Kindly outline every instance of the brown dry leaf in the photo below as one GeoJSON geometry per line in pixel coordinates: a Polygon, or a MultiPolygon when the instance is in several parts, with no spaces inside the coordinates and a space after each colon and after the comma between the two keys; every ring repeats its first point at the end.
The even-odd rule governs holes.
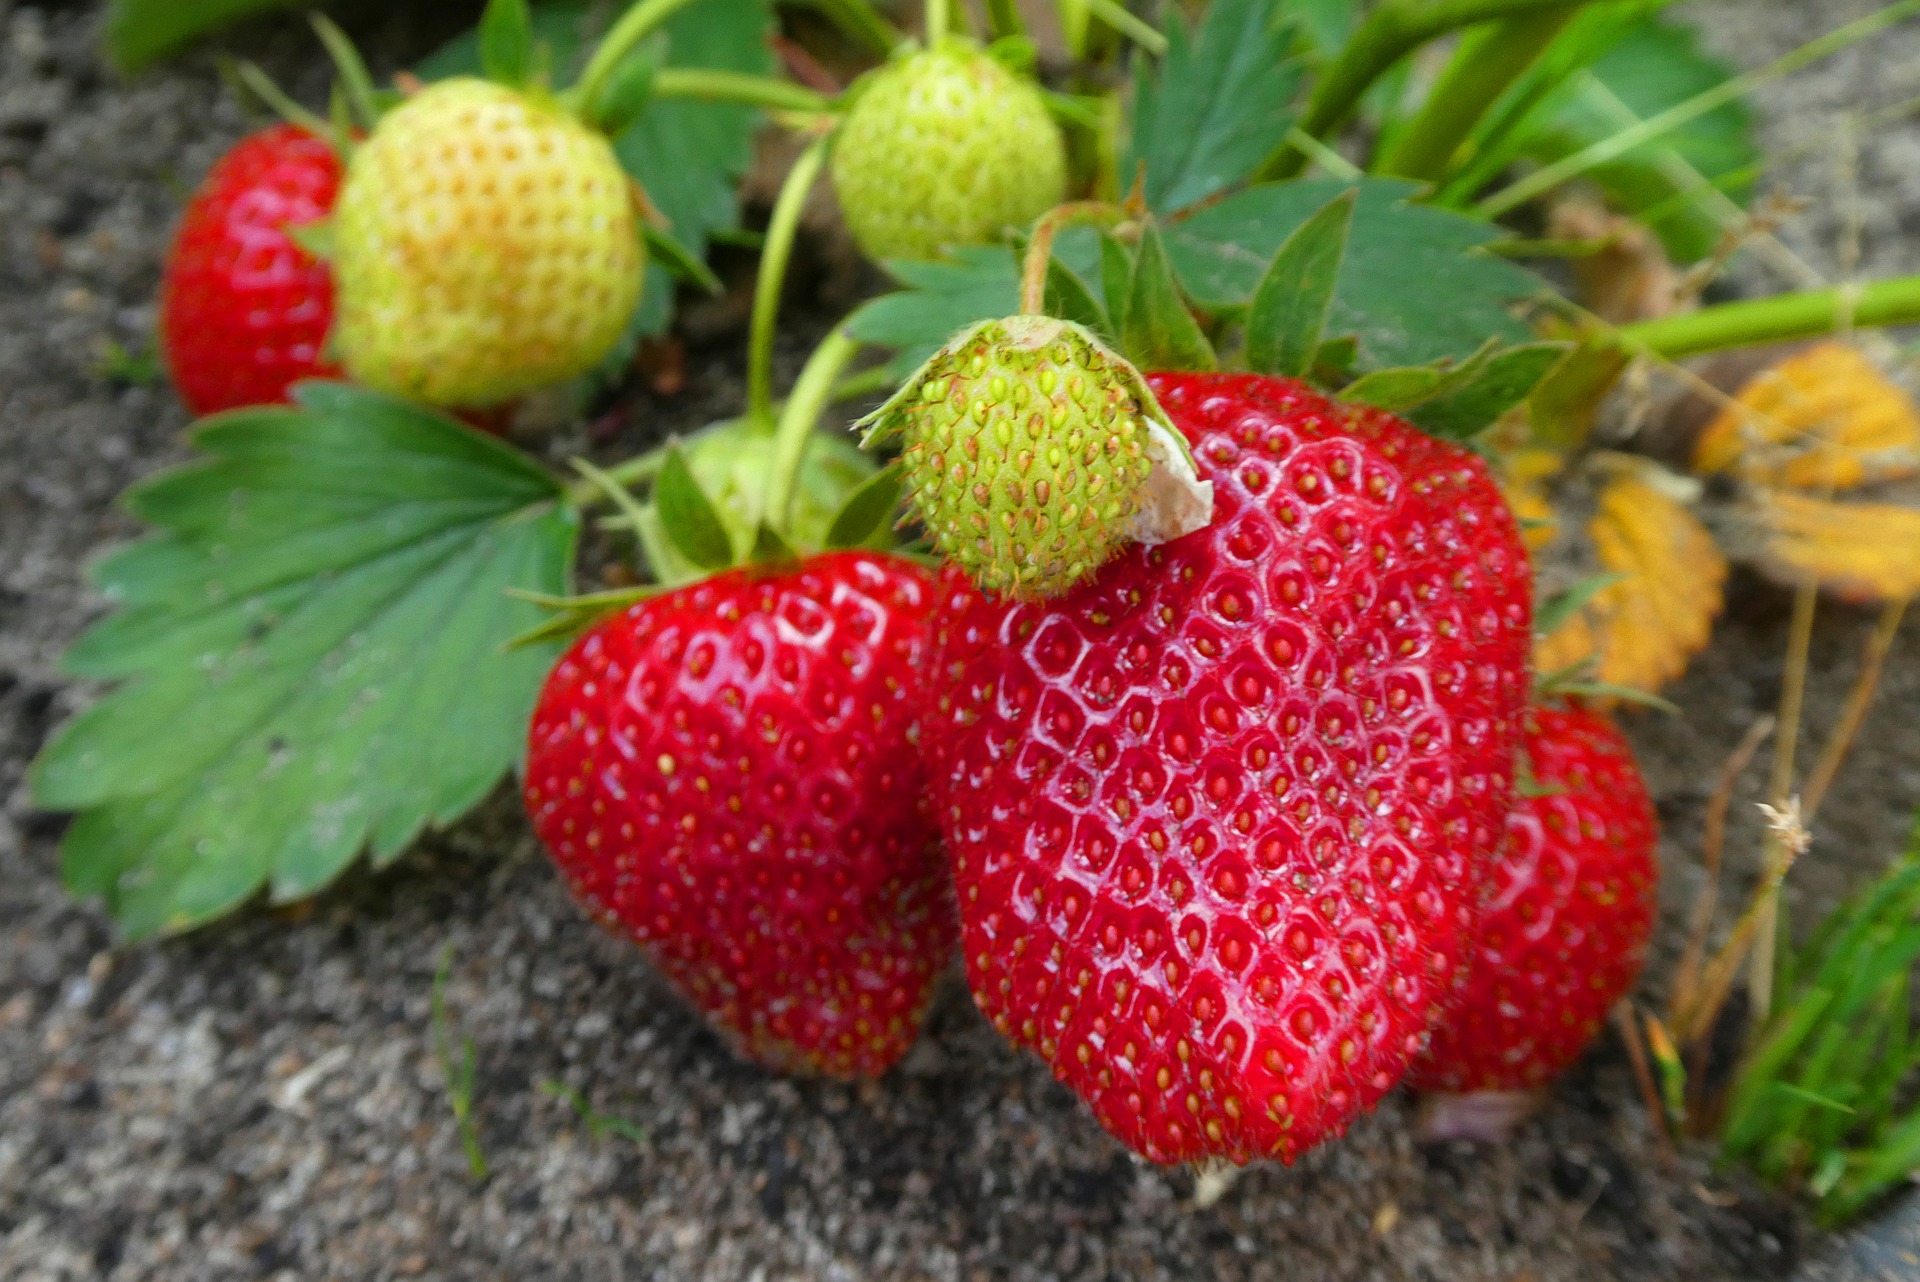
{"type": "Polygon", "coordinates": [[[1622,324],[1659,318],[1686,309],[1682,274],[1673,266],[1657,236],[1642,224],[1579,196],[1557,202],[1549,212],[1548,234],[1555,239],[1600,242],[1599,251],[1570,261],[1581,290],[1581,300],[1589,311],[1610,323],[1622,324]]]}
{"type": "Polygon", "coordinates": [[[1622,462],[1623,470],[1603,487],[1587,531],[1599,569],[1623,577],[1603,589],[1556,631],[1538,641],[1534,658],[1537,672],[1557,672],[1590,657],[1596,658],[1595,680],[1654,693],[1683,672],[1692,656],[1705,647],[1722,602],[1727,563],[1705,526],[1661,484],[1666,475],[1646,462],[1622,462]]]}
{"type": "Polygon", "coordinates": [[[1754,509],[1761,529],[1763,565],[1789,582],[1812,576],[1822,589],[1853,601],[1888,601],[1920,595],[1920,507],[1874,502],[1841,503],[1780,490],[1756,494],[1754,509]]]}
{"type": "Polygon", "coordinates": [[[1508,455],[1502,460],[1505,477],[1504,494],[1515,517],[1521,524],[1522,538],[1530,552],[1539,552],[1553,542],[1559,530],[1559,518],[1546,492],[1545,483],[1562,469],[1565,460],[1559,453],[1545,449],[1525,448],[1508,455]]]}
{"type": "Polygon", "coordinates": [[[1744,478],[1760,484],[1808,489],[1852,489],[1868,482],[1901,478],[1920,472],[1920,413],[1909,394],[1888,379],[1860,350],[1841,342],[1824,342],[1795,353],[1750,379],[1700,436],[1694,464],[1703,473],[1735,469],[1744,478]]]}

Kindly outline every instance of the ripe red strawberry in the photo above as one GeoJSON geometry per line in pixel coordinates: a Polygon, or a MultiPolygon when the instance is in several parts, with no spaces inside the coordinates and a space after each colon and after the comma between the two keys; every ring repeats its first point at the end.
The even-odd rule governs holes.
{"type": "Polygon", "coordinates": [[[321,355],[333,314],[333,288],[328,266],[292,242],[285,231],[329,216],[341,181],[341,164],[329,143],[301,129],[282,124],[247,136],[216,163],[191,201],[169,252],[161,290],[161,340],[166,365],[184,403],[199,416],[245,405],[283,402],[292,382],[336,373],[321,355]]]}
{"type": "Polygon", "coordinates": [[[1633,987],[1656,914],[1656,823],[1651,800],[1628,746],[1614,723],[1599,713],[1576,707],[1539,707],[1526,717],[1525,749],[1536,791],[1515,801],[1466,990],[1460,1005],[1448,1014],[1408,1080],[1422,1089],[1451,1092],[1527,1090],[1542,1085],[1575,1063],[1597,1035],[1612,1005],[1633,987]]]}
{"type": "Polygon", "coordinates": [[[991,600],[951,569],[935,642],[936,701],[924,735],[959,899],[969,984],[999,1030],[1041,1054],[1120,1140],[1156,1162],[1293,1156],[1338,1132],[1400,1080],[1439,1008],[1454,996],[1506,810],[1527,674],[1530,610],[1527,560],[1514,522],[1480,462],[1380,411],[1335,405],[1295,381],[1244,375],[1156,374],[1147,380],[1214,485],[1215,519],[1207,528],[1155,548],[1130,548],[1083,586],[1045,603],[991,600]]]}
{"type": "Polygon", "coordinates": [[[730,571],[631,606],[582,637],[551,674],[533,717],[524,796],[536,829],[582,902],[607,926],[631,936],[745,1054],[770,1066],[844,1076],[881,1074],[908,1050],[957,933],[913,741],[935,591],[926,574],[907,561],[871,552],[820,555],[787,572],[730,571]]]}

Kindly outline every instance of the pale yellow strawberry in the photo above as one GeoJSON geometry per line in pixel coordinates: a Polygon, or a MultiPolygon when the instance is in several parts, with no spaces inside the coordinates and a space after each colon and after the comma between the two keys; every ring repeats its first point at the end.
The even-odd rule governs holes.
{"type": "Polygon", "coordinates": [[[490,82],[460,77],[433,85],[385,116],[352,156],[335,212],[333,257],[338,302],[332,342],[351,377],[371,387],[441,405],[486,407],[585,372],[602,359],[621,336],[641,294],[645,250],[633,190],[607,139],[549,102],[490,82]]]}

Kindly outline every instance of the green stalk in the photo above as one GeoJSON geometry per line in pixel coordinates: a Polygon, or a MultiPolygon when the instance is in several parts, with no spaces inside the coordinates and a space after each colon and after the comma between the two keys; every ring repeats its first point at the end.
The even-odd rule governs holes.
{"type": "MultiPolygon", "coordinates": [[[[1569,0],[1388,0],[1370,15],[1319,80],[1299,128],[1308,136],[1323,139],[1347,121],[1368,87],[1414,49],[1431,40],[1463,28],[1541,10],[1564,7],[1569,0]]],[[[1276,179],[1297,176],[1306,159],[1289,141],[1263,163],[1260,179],[1276,179]]]]}
{"type": "Polygon", "coordinates": [[[884,57],[907,41],[908,37],[882,14],[867,0],[819,0],[819,8],[843,33],[867,45],[871,51],[884,57]]]}
{"type": "Polygon", "coordinates": [[[1727,81],[1541,169],[1481,201],[1473,212],[1491,220],[1582,174],[1750,93],[1753,89],[1839,51],[1910,16],[1920,13],[1920,0],[1903,0],[1810,42],[1767,65],[1727,81]]]}
{"type": "Polygon", "coordinates": [[[693,0],[641,0],[621,17],[602,39],[569,95],[573,103],[594,103],[619,65],[638,44],[693,0]]]}
{"type": "Polygon", "coordinates": [[[1670,360],[1733,348],[1826,335],[1847,329],[1920,324],[1920,274],[1854,287],[1841,287],[1784,294],[1769,298],[1720,304],[1691,313],[1631,324],[1617,329],[1612,340],[1623,349],[1645,351],[1670,360]]]}
{"type": "Polygon", "coordinates": [[[718,70],[668,67],[657,72],[651,85],[654,98],[675,98],[744,104],[776,111],[827,113],[838,109],[838,99],[789,81],[746,73],[718,70]]]}
{"type": "Polygon", "coordinates": [[[923,25],[925,44],[928,48],[936,48],[947,37],[951,13],[951,0],[925,0],[923,25]]]}
{"type": "Polygon", "coordinates": [[[1435,183],[1444,176],[1454,155],[1488,109],[1532,66],[1580,8],[1576,3],[1559,7],[1520,14],[1472,32],[1462,43],[1430,94],[1424,107],[1398,138],[1390,154],[1377,158],[1374,169],[1381,174],[1435,183]]]}
{"type": "Polygon", "coordinates": [[[748,421],[756,431],[771,433],[775,427],[771,367],[773,343],[782,287],[805,200],[824,164],[829,135],[820,136],[801,154],[783,183],[771,216],[756,281],[750,331],[748,377],[748,421]]]}
{"type": "Polygon", "coordinates": [[[765,522],[780,536],[786,537],[801,464],[818,419],[832,397],[841,374],[863,345],[837,325],[811,354],[793,388],[777,423],[773,461],[770,466],[762,511],[765,522]]]}
{"type": "Polygon", "coordinates": [[[1025,28],[1015,0],[986,0],[986,8],[990,31],[993,38],[999,39],[1025,35],[1025,28]]]}
{"type": "Polygon", "coordinates": [[[1159,31],[1133,13],[1119,0],[1086,0],[1092,14],[1154,56],[1164,56],[1168,47],[1167,38],[1159,31]]]}

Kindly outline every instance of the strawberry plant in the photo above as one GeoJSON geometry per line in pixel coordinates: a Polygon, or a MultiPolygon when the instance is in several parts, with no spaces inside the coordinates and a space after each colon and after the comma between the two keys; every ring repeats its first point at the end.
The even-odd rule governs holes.
{"type": "MultiPolygon", "coordinates": [[[[843,81],[792,40],[778,46],[793,78],[771,76],[772,15],[760,0],[641,0],[585,41],[595,7],[492,0],[477,30],[388,92],[326,26],[342,79],[328,133],[347,165],[329,245],[345,383],[302,383],[291,406],[232,410],[197,429],[201,460],[134,490],[128,506],[156,530],[97,569],[116,606],[68,658],[112,689],[50,742],[33,772],[37,803],[74,812],[63,871],[134,936],[199,925],[251,898],[313,895],[362,851],[390,860],[426,825],[451,823],[518,766],[530,820],[585,909],[636,943],[741,1053],[776,1069],[877,1076],[906,1054],[956,939],[974,1001],[1003,1035],[1038,1055],[1121,1143],[1154,1162],[1289,1160],[1338,1134],[1403,1080],[1443,1092],[1536,1090],[1578,1058],[1635,977],[1651,923],[1651,808],[1617,731],[1581,702],[1624,696],[1594,638],[1638,608],[1680,639],[1643,654],[1650,685],[1701,643],[1714,608],[1662,576],[1710,541],[1650,462],[1592,449],[1588,424],[1627,368],[1731,348],[1920,321],[1915,278],[1603,319],[1596,289],[1559,292],[1525,262],[1614,251],[1630,225],[1689,300],[1757,228],[1744,89],[1920,12],[1906,0],[1746,77],[1731,76],[1649,0],[1385,0],[1377,5],[1221,0],[1158,27],[1115,3],[1061,3],[1063,46],[1038,59],[1014,4],[989,3],[985,30],[934,0],[917,41],[861,0],[820,4],[862,72],[843,81]],[[671,323],[672,274],[711,288],[708,245],[735,232],[751,130],[770,119],[798,145],[766,222],[747,332],[747,395],[736,419],[567,477],[426,407],[488,405],[590,373],[617,383],[634,340],[671,323]],[[771,357],[804,207],[822,176],[890,287],[835,325],[778,401],[771,357]],[[1536,612],[1535,551],[1555,514],[1548,479],[1613,469],[1586,536],[1605,575],[1536,612]],[[649,583],[575,584],[582,532],[614,563],[630,538],[649,583]],[[832,400],[882,391],[863,445],[817,428],[832,400]],[[1578,183],[1605,236],[1522,238],[1565,213],[1578,183]],[[1408,74],[1411,54],[1459,35],[1430,86],[1408,74]]],[[[1904,872],[1793,959],[1728,1105],[1727,1153],[1856,1209],[1911,1147],[1894,1070],[1859,1070],[1849,1029],[1906,1063],[1904,872]]],[[[1734,961],[1682,971],[1690,1048],[1725,997],[1734,961]]],[[[1771,937],[1764,899],[1723,958],[1771,937]]],[[[1714,457],[1758,449],[1738,425],[1707,436],[1714,457]]],[[[1670,1101],[1687,1093],[1667,1038],[1654,1045],[1670,1101]]]]}

